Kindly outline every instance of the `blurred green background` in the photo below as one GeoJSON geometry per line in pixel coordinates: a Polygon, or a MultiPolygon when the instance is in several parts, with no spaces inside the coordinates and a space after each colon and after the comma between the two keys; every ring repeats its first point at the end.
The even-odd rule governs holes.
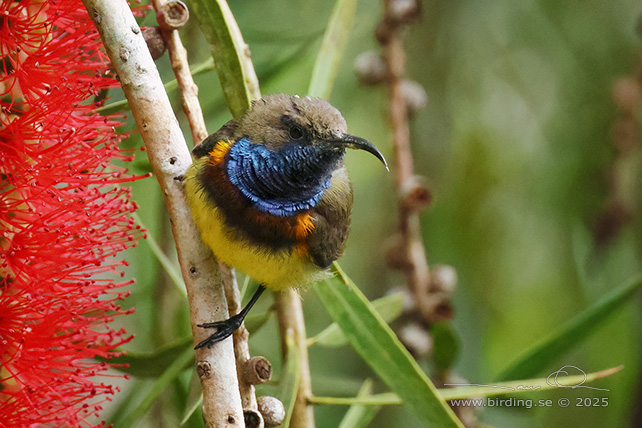
{"type": "MultiPolygon", "coordinates": [[[[417,173],[428,177],[434,200],[422,216],[429,263],[453,265],[459,278],[452,323],[458,339],[458,356],[452,372],[472,383],[491,383],[517,356],[614,288],[641,271],[642,224],[639,217],[642,156],[636,131],[633,148],[617,151],[613,128],[623,114],[613,99],[613,84],[624,76],[639,76],[642,44],[636,30],[642,4],[632,0],[518,1],[501,0],[451,1],[423,1],[423,17],[406,31],[407,77],[421,84],[428,93],[428,104],[410,123],[417,173]],[[605,224],[596,240],[596,225],[614,199],[629,213],[605,224]]],[[[608,396],[609,406],[525,409],[497,408],[475,409],[481,426],[512,427],[638,427],[642,418],[634,414],[642,402],[640,301],[638,297],[609,319],[592,335],[537,377],[544,377],[568,363],[590,372],[624,364],[624,371],[594,384],[610,392],[584,389],[537,392],[521,398],[547,399],[608,396]]],[[[283,92],[305,95],[318,48],[334,2],[279,0],[238,0],[229,2],[251,51],[263,94],[283,92]]],[[[385,266],[386,243],[397,227],[397,200],[392,183],[394,174],[387,174],[372,157],[349,152],[346,159],[355,190],[352,232],[341,266],[371,300],[404,283],[403,276],[385,266]]],[[[147,353],[190,334],[186,300],[171,283],[144,241],[125,256],[132,266],[127,274],[138,279],[126,304],[137,310],[122,323],[136,338],[125,349],[147,353]]],[[[330,102],[345,116],[350,132],[371,140],[392,160],[391,134],[387,119],[386,88],[360,86],[352,68],[355,57],[363,51],[379,48],[372,34],[382,15],[382,1],[359,1],[354,27],[330,102]]],[[[374,376],[351,348],[310,348],[314,392],[318,395],[354,396],[364,378],[374,376]]],[[[198,384],[190,370],[159,399],[138,426],[174,427],[198,394],[198,384]]],[[[170,256],[174,250],[162,198],[154,178],[137,181],[132,188],[144,224],[170,256]]],[[[232,117],[225,107],[215,70],[196,76],[209,132],[213,132],[232,117]]],[[[250,338],[252,353],[270,358],[277,380],[281,369],[276,324],[274,319],[250,338]]],[[[152,387],[152,379],[131,379],[110,410],[115,421],[152,387]]],[[[194,19],[180,32],[193,65],[208,60],[209,50],[194,19]]],[[[312,292],[302,292],[309,336],[321,331],[331,321],[312,292]]],[[[420,425],[401,406],[380,409],[370,427],[416,427],[420,425]]],[[[320,406],[315,409],[318,428],[336,428],[347,408],[320,406]]],[[[165,82],[173,79],[166,54],[158,63],[165,82]]],[[[171,98],[190,142],[191,138],[175,91],[171,98]]],[[[147,172],[145,153],[140,153],[132,172],[147,172]]],[[[203,426],[198,411],[185,426],[203,426]]],[[[125,146],[140,147],[140,137],[134,133],[125,146]]],[[[257,312],[268,310],[272,297],[262,299],[257,312]]],[[[274,387],[264,386],[258,392],[274,394],[274,387]]],[[[431,373],[429,356],[420,362],[431,373]]],[[[154,25],[151,15],[141,25],[154,25]]],[[[634,108],[634,124],[640,115],[634,108]]]]}

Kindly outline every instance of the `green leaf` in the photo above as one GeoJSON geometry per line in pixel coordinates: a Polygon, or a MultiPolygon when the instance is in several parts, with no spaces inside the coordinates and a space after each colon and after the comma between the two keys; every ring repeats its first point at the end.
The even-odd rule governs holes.
{"type": "Polygon", "coordinates": [[[131,410],[133,408],[132,403],[135,400],[148,389],[149,381],[144,381],[133,377],[128,383],[127,388],[118,395],[118,401],[114,404],[114,408],[110,408],[105,426],[114,426],[114,421],[122,420],[131,410]]]}
{"type": "Polygon", "coordinates": [[[247,52],[247,48],[235,19],[225,0],[191,0],[190,4],[201,28],[209,44],[219,77],[230,111],[234,117],[239,117],[249,108],[252,100],[260,98],[260,92],[257,77],[251,60],[247,52]]]}
{"type": "Polygon", "coordinates": [[[329,99],[338,71],[339,64],[347,43],[353,23],[356,7],[356,0],[337,0],[323,39],[314,67],[310,84],[308,91],[308,95],[325,99],[329,99]]]}
{"type": "Polygon", "coordinates": [[[244,275],[244,279],[240,291],[241,300],[243,300],[244,299],[248,289],[249,284],[252,283],[254,289],[258,288],[258,284],[247,275],[244,275]]]}
{"type": "Polygon", "coordinates": [[[552,366],[557,359],[572,349],[600,326],[606,322],[607,318],[621,308],[642,285],[642,276],[638,276],[627,284],[609,293],[601,299],[560,327],[557,331],[528,350],[496,378],[501,381],[519,378],[527,378],[535,375],[552,366]]]}
{"type": "Polygon", "coordinates": [[[402,405],[403,403],[398,394],[388,392],[388,393],[373,394],[361,397],[333,397],[315,396],[311,397],[310,402],[316,405],[337,405],[360,406],[373,406],[396,405],[402,405]]]}
{"type": "Polygon", "coordinates": [[[493,396],[497,395],[549,390],[560,388],[576,389],[585,387],[585,384],[601,378],[609,376],[620,371],[623,367],[621,366],[607,369],[597,372],[587,374],[569,375],[567,374],[582,372],[575,367],[565,366],[554,372],[545,378],[512,381],[486,385],[462,386],[439,390],[440,395],[446,400],[461,399],[483,396],[493,396]],[[556,372],[561,375],[556,378],[555,376],[556,372]]]}
{"type": "MultiPolygon", "coordinates": [[[[379,406],[366,406],[355,404],[348,409],[338,428],[366,428],[375,415],[379,411],[379,406]]],[[[358,399],[367,397],[372,394],[373,387],[373,383],[371,379],[367,379],[363,384],[356,398],[358,399]]]]}
{"type": "Polygon", "coordinates": [[[181,427],[185,425],[191,417],[198,409],[198,408],[202,406],[203,402],[203,394],[201,393],[198,398],[192,406],[188,409],[187,410],[183,418],[180,423],[181,427]]]}
{"type": "Polygon", "coordinates": [[[389,388],[401,397],[405,406],[427,427],[451,428],[463,426],[446,403],[438,394],[437,390],[390,328],[377,313],[370,303],[355,285],[345,276],[336,263],[332,267],[337,276],[314,285],[314,289],[327,311],[342,329],[354,349],[386,384],[389,388]]]}
{"type": "Polygon", "coordinates": [[[144,398],[142,402],[127,416],[122,420],[114,422],[114,426],[133,427],[137,422],[146,412],[157,397],[162,394],[169,384],[178,377],[188,364],[193,361],[194,355],[193,349],[190,347],[184,350],[178,357],[172,360],[166,360],[172,362],[157,379],[154,383],[149,393],[144,398]]]}
{"type": "MultiPolygon", "coordinates": [[[[619,366],[601,371],[587,374],[582,374],[565,377],[558,377],[556,382],[553,376],[556,372],[546,378],[522,380],[483,385],[459,386],[452,388],[443,388],[438,390],[439,395],[445,400],[465,399],[478,397],[491,396],[549,390],[560,388],[568,388],[575,389],[586,387],[587,383],[609,376],[620,371],[623,366],[619,366]]],[[[404,404],[398,394],[388,392],[364,396],[352,397],[323,397],[315,396],[311,398],[310,402],[315,404],[334,405],[368,406],[399,405],[404,404]]],[[[564,368],[557,371],[564,375],[564,368]]]]}
{"type": "MultiPolygon", "coordinates": [[[[182,295],[186,297],[186,289],[179,269],[169,258],[163,251],[155,238],[148,231],[145,241],[148,245],[160,264],[168,275],[179,292],[182,295]]],[[[132,216],[138,225],[145,230],[147,228],[138,214],[135,211],[132,216]]]]}
{"type": "Polygon", "coordinates": [[[456,334],[450,322],[434,323],[430,329],[430,335],[433,340],[433,360],[439,372],[443,372],[453,366],[459,351],[459,342],[456,334]]]}
{"type": "MultiPolygon", "coordinates": [[[[390,323],[399,317],[402,313],[405,296],[401,292],[382,297],[373,301],[372,305],[377,312],[385,322],[390,323]]],[[[311,346],[317,343],[329,347],[339,347],[348,343],[348,340],[343,333],[338,324],[335,321],[315,336],[307,339],[307,346],[311,346]]]]}
{"type": "Polygon", "coordinates": [[[244,323],[247,330],[252,334],[259,330],[269,319],[273,312],[271,309],[261,314],[255,314],[246,316],[244,323]]]}
{"type": "MultiPolygon", "coordinates": [[[[124,99],[122,100],[106,104],[94,110],[94,112],[104,115],[109,115],[121,111],[129,109],[128,101],[124,99]]],[[[215,69],[212,57],[203,62],[189,69],[193,77],[204,72],[215,69]]],[[[178,85],[177,80],[174,79],[164,84],[165,90],[169,93],[177,89],[178,85]]],[[[149,171],[151,171],[150,167],[149,171]]]]}
{"type": "MultiPolygon", "coordinates": [[[[191,350],[193,346],[193,338],[190,336],[179,340],[175,343],[164,346],[152,353],[141,353],[127,352],[126,354],[113,358],[104,360],[118,370],[132,375],[138,377],[157,377],[163,374],[167,367],[167,363],[175,360],[183,354],[187,349],[191,350]]],[[[192,361],[188,361],[185,365],[189,365],[192,361]]]]}
{"type": "Polygon", "coordinates": [[[299,349],[294,344],[293,332],[288,332],[285,337],[286,349],[286,363],[282,377],[281,382],[282,389],[280,398],[286,410],[286,414],[283,423],[280,425],[285,428],[290,427],[290,423],[295,404],[300,383],[301,371],[300,367],[301,365],[299,349]]]}

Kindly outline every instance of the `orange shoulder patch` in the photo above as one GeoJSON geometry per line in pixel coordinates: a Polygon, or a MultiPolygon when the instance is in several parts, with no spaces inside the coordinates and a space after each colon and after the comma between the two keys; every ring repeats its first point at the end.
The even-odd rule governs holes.
{"type": "Polygon", "coordinates": [[[297,215],[296,224],[294,227],[294,233],[297,240],[302,240],[306,238],[314,228],[314,225],[312,221],[312,216],[308,212],[297,215]]]}
{"type": "Polygon", "coordinates": [[[212,165],[216,165],[220,164],[223,160],[225,156],[229,151],[233,143],[227,140],[220,140],[209,153],[209,158],[208,162],[212,165]]]}

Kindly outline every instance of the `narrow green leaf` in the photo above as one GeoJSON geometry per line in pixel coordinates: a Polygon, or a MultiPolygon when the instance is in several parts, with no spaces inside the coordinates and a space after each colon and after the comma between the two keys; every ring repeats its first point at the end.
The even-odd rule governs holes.
{"type": "MultiPolygon", "coordinates": [[[[145,241],[148,245],[160,264],[166,272],[181,295],[186,296],[186,289],[183,280],[182,275],[177,267],[162,250],[156,239],[148,231],[145,241]]],[[[139,215],[136,212],[131,215],[139,226],[144,229],[147,229],[139,215]]]]}
{"type": "Polygon", "coordinates": [[[606,322],[607,318],[621,308],[642,285],[642,276],[638,276],[627,284],[611,292],[563,325],[550,336],[535,345],[510,365],[497,379],[501,381],[519,378],[527,378],[535,375],[552,366],[558,358],[572,349],[600,326],[606,322]]]}
{"type": "Polygon", "coordinates": [[[282,375],[281,384],[282,389],[280,398],[286,410],[286,414],[283,422],[281,425],[285,428],[289,428],[292,415],[295,404],[299,386],[301,373],[300,367],[301,363],[299,350],[294,343],[293,333],[287,333],[285,339],[287,351],[286,352],[286,364],[282,375]]]}
{"type": "Polygon", "coordinates": [[[308,95],[325,99],[329,99],[338,71],[339,63],[345,49],[353,23],[356,7],[356,0],[337,0],[323,39],[314,67],[310,84],[308,91],[308,95]]]}
{"type": "Polygon", "coordinates": [[[203,400],[203,394],[201,393],[198,398],[195,402],[186,412],[183,418],[180,423],[180,426],[184,426],[200,406],[202,406],[203,400]]]}
{"type": "MultiPolygon", "coordinates": [[[[366,428],[379,410],[379,406],[365,406],[356,404],[350,407],[341,422],[338,428],[366,428]]],[[[366,397],[372,394],[373,387],[373,383],[371,379],[366,379],[357,395],[357,399],[366,397]]]]}
{"type": "Polygon", "coordinates": [[[437,369],[442,373],[452,367],[454,364],[459,351],[459,342],[451,323],[447,322],[440,322],[432,325],[430,329],[430,335],[433,340],[433,360],[437,369]]]}
{"type": "MultiPolygon", "coordinates": [[[[371,302],[373,307],[385,322],[389,323],[397,319],[402,314],[405,296],[401,292],[382,297],[371,302]]],[[[338,324],[334,322],[327,327],[314,337],[308,338],[306,342],[308,347],[317,343],[329,347],[339,347],[348,343],[348,340],[343,333],[338,324]]]]}
{"type": "Polygon", "coordinates": [[[114,423],[114,426],[130,427],[134,427],[137,422],[146,412],[154,401],[166,388],[185,368],[194,358],[194,353],[191,347],[185,350],[175,359],[172,362],[154,383],[149,393],[144,398],[137,408],[122,420],[114,423]]]}
{"type": "MultiPolygon", "coordinates": [[[[127,352],[126,354],[106,360],[110,365],[114,365],[114,368],[122,372],[130,374],[137,377],[157,377],[163,374],[167,367],[167,363],[176,359],[187,350],[193,348],[193,338],[190,336],[179,340],[176,342],[162,347],[152,353],[141,353],[127,352]]],[[[189,361],[184,365],[189,365],[189,361]]]]}
{"type": "MultiPolygon", "coordinates": [[[[593,373],[554,378],[554,372],[551,377],[506,382],[484,385],[460,386],[453,388],[443,388],[438,390],[439,395],[445,400],[465,399],[478,397],[491,396],[550,390],[560,388],[567,388],[576,389],[586,387],[588,383],[611,375],[620,371],[623,367],[620,366],[593,373]]],[[[359,397],[325,397],[315,396],[309,401],[314,404],[334,405],[369,406],[398,405],[404,404],[398,394],[388,392],[359,397]]],[[[571,368],[567,371],[573,372],[571,368]]]]}
{"type": "Polygon", "coordinates": [[[331,405],[364,406],[375,406],[398,405],[402,405],[403,403],[400,397],[394,393],[389,392],[385,393],[374,394],[361,397],[334,397],[314,396],[309,399],[310,403],[317,405],[331,405]]]}
{"type": "Polygon", "coordinates": [[[349,376],[344,373],[342,374],[336,373],[334,374],[325,372],[323,376],[317,376],[314,380],[314,391],[323,391],[324,393],[331,394],[341,391],[346,391],[355,390],[361,387],[363,380],[355,376],[356,377],[349,376]]]}
{"type": "Polygon", "coordinates": [[[586,383],[609,376],[620,371],[624,367],[620,366],[607,369],[597,372],[586,374],[569,375],[569,374],[581,372],[577,367],[565,366],[552,373],[545,378],[512,381],[486,385],[464,386],[439,390],[440,395],[446,400],[461,399],[483,396],[493,396],[497,395],[549,390],[560,388],[576,389],[586,387],[586,383]],[[559,376],[555,376],[559,371],[559,376]]]}
{"type": "Polygon", "coordinates": [[[147,380],[143,380],[136,378],[134,378],[129,381],[126,389],[119,394],[119,399],[114,405],[115,407],[109,409],[109,413],[105,426],[114,426],[114,421],[122,420],[131,410],[133,408],[132,403],[135,400],[148,390],[150,382],[147,380]]]}
{"type": "Polygon", "coordinates": [[[341,328],[355,350],[387,385],[402,398],[405,406],[427,427],[449,428],[454,427],[464,428],[450,408],[438,394],[437,390],[390,328],[381,318],[358,288],[351,282],[335,263],[332,270],[337,274],[334,278],[317,283],[314,288],[321,301],[328,312],[341,328]]]}
{"type": "MultiPolygon", "coordinates": [[[[100,113],[104,115],[112,114],[129,108],[127,100],[126,99],[114,102],[105,105],[94,110],[96,113],[100,113]]],[[[206,71],[213,70],[214,68],[214,62],[212,58],[210,58],[205,61],[189,69],[193,77],[206,71]]],[[[177,80],[174,79],[164,84],[164,88],[168,93],[177,89],[178,85],[177,80]]]]}
{"type": "Polygon", "coordinates": [[[261,314],[254,314],[246,316],[244,323],[247,330],[252,334],[259,330],[269,319],[273,312],[271,309],[261,314]]]}
{"type": "Polygon", "coordinates": [[[241,300],[243,300],[244,299],[248,289],[249,284],[252,283],[254,289],[258,287],[258,284],[256,284],[256,281],[252,280],[250,276],[246,275],[245,274],[244,279],[240,291],[241,300]]]}
{"type": "Polygon", "coordinates": [[[219,77],[230,111],[234,117],[239,117],[248,109],[252,100],[260,98],[260,92],[258,82],[254,68],[248,53],[248,48],[244,41],[234,17],[225,0],[191,0],[190,4],[201,28],[209,44],[219,77]]]}

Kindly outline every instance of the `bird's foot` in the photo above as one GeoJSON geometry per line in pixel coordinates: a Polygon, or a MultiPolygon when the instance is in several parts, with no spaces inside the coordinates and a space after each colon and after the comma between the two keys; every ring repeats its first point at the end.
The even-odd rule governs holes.
{"type": "Polygon", "coordinates": [[[203,328],[216,328],[217,332],[213,334],[206,339],[200,342],[195,348],[196,349],[206,346],[210,346],[229,337],[242,325],[244,318],[265,290],[264,286],[260,284],[257,290],[244,308],[237,314],[226,320],[222,321],[200,324],[197,326],[203,328]]]}
{"type": "Polygon", "coordinates": [[[226,320],[222,321],[200,324],[197,326],[203,328],[216,328],[217,332],[211,335],[206,339],[200,342],[194,349],[198,349],[205,346],[209,347],[214,344],[225,339],[233,334],[241,325],[244,318],[243,314],[238,314],[226,320]]]}

